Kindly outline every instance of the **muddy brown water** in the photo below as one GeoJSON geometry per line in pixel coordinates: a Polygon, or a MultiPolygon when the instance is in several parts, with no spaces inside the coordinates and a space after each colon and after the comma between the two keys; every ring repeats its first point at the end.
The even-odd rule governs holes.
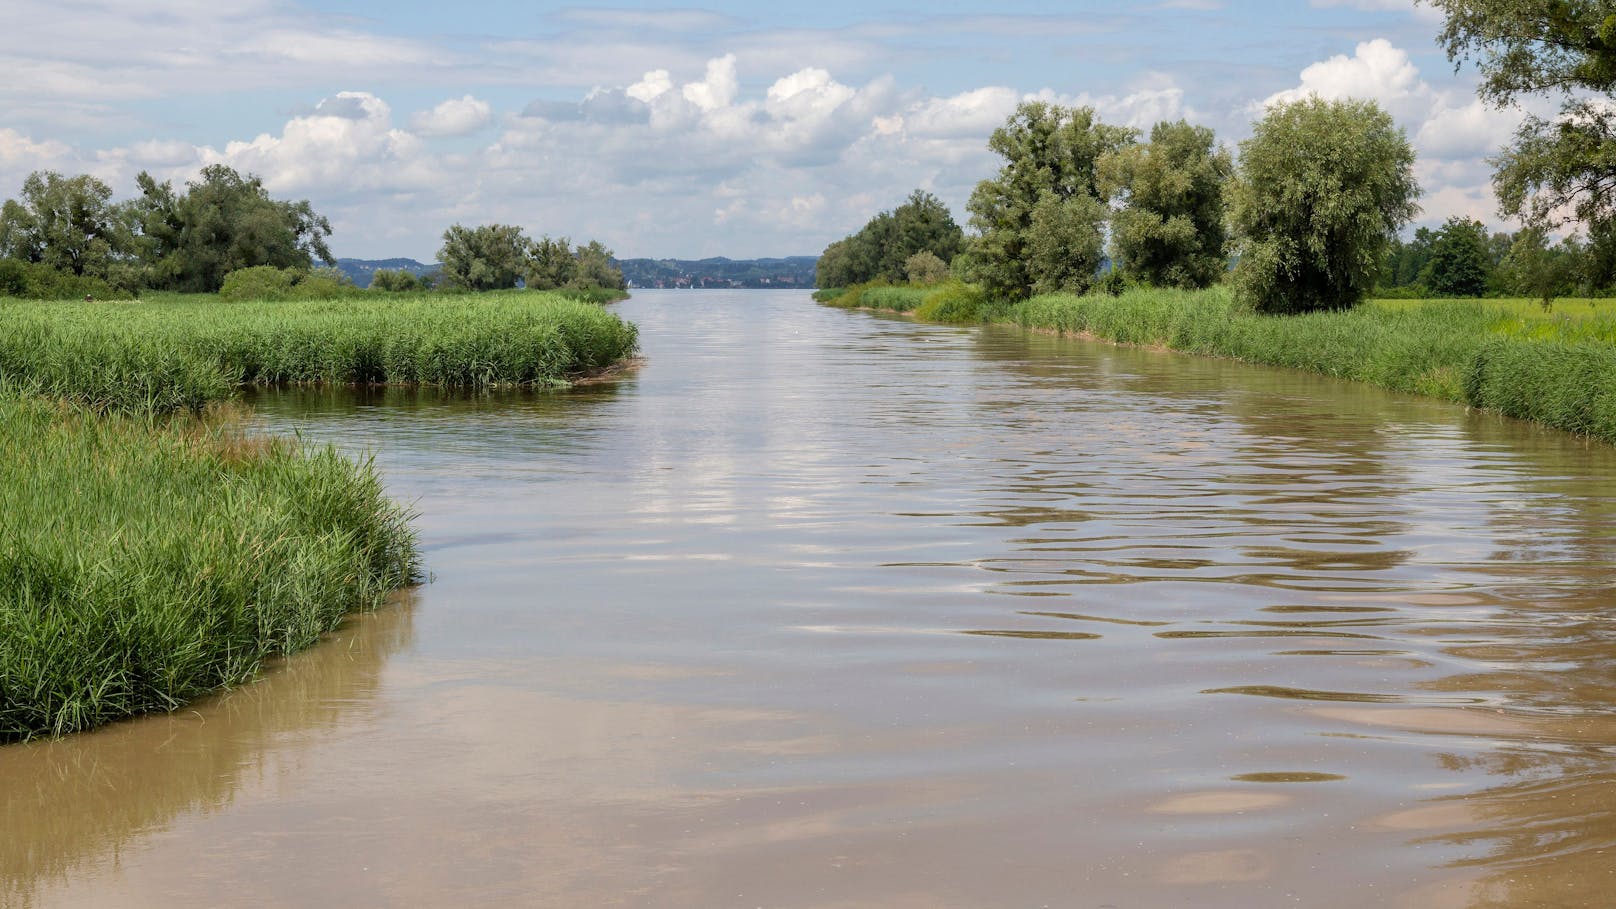
{"type": "Polygon", "coordinates": [[[414,502],[431,582],[236,691],[172,715],[144,718],[73,738],[0,748],[0,904],[23,907],[346,906],[946,907],[1609,906],[1616,896],[1616,450],[1532,426],[1308,375],[1001,330],[954,329],[816,307],[799,292],[644,292],[619,309],[641,325],[647,366],[614,382],[563,393],[470,398],[422,393],[262,395],[256,402],[270,426],[373,451],[397,495],[414,502]]]}

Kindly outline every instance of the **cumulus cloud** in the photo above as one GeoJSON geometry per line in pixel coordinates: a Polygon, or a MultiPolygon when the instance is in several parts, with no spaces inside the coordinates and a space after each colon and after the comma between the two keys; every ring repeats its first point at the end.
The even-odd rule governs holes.
{"type": "Polygon", "coordinates": [[[489,103],[466,93],[462,98],[445,100],[429,110],[416,113],[410,120],[411,129],[420,136],[464,136],[474,133],[490,123],[493,109],[489,103]]]}
{"type": "Polygon", "coordinates": [[[1271,95],[1261,103],[1264,107],[1299,100],[1314,94],[1327,100],[1353,99],[1372,99],[1401,120],[1422,116],[1430,110],[1436,99],[1432,88],[1424,81],[1408,53],[1382,37],[1358,44],[1352,56],[1341,54],[1302,69],[1300,85],[1271,95]]]}
{"type": "MultiPolygon", "coordinates": [[[[1379,37],[1357,45],[1352,55],[1337,55],[1304,68],[1297,86],[1272,94],[1252,106],[1253,110],[1314,95],[1332,100],[1352,98],[1374,100],[1387,110],[1410,136],[1417,155],[1416,176],[1423,190],[1421,223],[1436,224],[1452,216],[1472,217],[1499,226],[1487,157],[1498,153],[1525,116],[1519,109],[1495,109],[1477,100],[1470,86],[1438,88],[1429,83],[1406,51],[1379,37]]],[[[1386,0],[1386,9],[1400,4],[1386,0]]]]}
{"type": "Polygon", "coordinates": [[[1473,159],[1495,153],[1509,140],[1524,118],[1522,112],[1515,109],[1497,109],[1476,100],[1453,107],[1439,105],[1418,129],[1415,141],[1422,153],[1439,158],[1454,159],[1458,158],[1473,159]]]}
{"type": "Polygon", "coordinates": [[[279,135],[261,134],[251,140],[229,142],[221,149],[201,147],[197,152],[200,164],[220,163],[262,176],[268,186],[277,190],[295,192],[321,187],[388,189],[406,187],[427,178],[430,167],[423,158],[418,137],[392,126],[390,106],[380,98],[366,92],[342,92],[320,104],[312,114],[289,119],[279,135]]]}

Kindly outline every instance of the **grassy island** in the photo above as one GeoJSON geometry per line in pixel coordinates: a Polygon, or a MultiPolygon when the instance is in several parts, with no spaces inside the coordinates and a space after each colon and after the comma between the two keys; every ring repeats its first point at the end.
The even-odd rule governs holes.
{"type": "Polygon", "coordinates": [[[833,306],[907,312],[922,320],[967,324],[991,322],[1134,345],[1150,346],[1316,372],[1496,411],[1616,444],[1616,302],[1569,301],[1546,313],[1534,300],[1373,301],[1352,309],[1292,315],[1258,315],[1236,305],[1226,287],[1200,291],[1136,289],[1120,294],[1049,295],[1009,304],[989,303],[973,286],[948,284],[933,288],[867,286],[817,293],[816,298],[833,306]]]}
{"type": "Polygon", "coordinates": [[[167,709],[255,675],[266,659],[310,645],[354,610],[372,608],[419,573],[408,512],[388,499],[373,465],[318,447],[252,432],[250,410],[229,401],[243,385],[400,383],[453,387],[559,384],[610,367],[635,352],[636,328],[595,305],[531,291],[462,297],[231,303],[213,297],[147,303],[45,303],[0,300],[0,742],[75,732],[132,714],[167,709]]]}

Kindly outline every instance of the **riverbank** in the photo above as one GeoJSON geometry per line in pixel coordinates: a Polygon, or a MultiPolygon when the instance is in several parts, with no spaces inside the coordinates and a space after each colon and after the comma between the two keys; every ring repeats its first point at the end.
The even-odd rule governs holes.
{"type": "Polygon", "coordinates": [[[94,414],[42,399],[0,393],[0,742],[75,732],[133,714],[175,708],[199,696],[253,678],[267,658],[305,648],[352,611],[377,607],[390,591],[412,582],[418,572],[408,511],[389,500],[371,463],[342,457],[333,450],[252,434],[245,409],[230,406],[158,421],[117,414],[94,414]]]}
{"type": "Polygon", "coordinates": [[[293,301],[223,302],[215,298],[118,303],[51,303],[0,300],[0,376],[47,396],[68,400],[100,412],[164,413],[179,410],[197,411],[207,403],[232,397],[241,385],[357,385],[399,384],[473,388],[555,385],[605,370],[632,356],[637,344],[636,328],[600,306],[554,294],[514,291],[467,296],[293,301]]]}
{"type": "Polygon", "coordinates": [[[1000,323],[1124,344],[1147,346],[1309,371],[1486,409],[1616,444],[1616,304],[1608,310],[1587,306],[1588,315],[1542,313],[1536,302],[1485,300],[1377,301],[1350,310],[1290,316],[1260,316],[1240,309],[1223,287],[1202,291],[1136,290],[1119,295],[1043,296],[1013,304],[989,304],[969,288],[955,284],[935,288],[856,288],[815,297],[834,306],[908,312],[920,319],[961,324],[1000,323]]]}
{"type": "Polygon", "coordinates": [[[0,743],[75,732],[138,713],[165,710],[253,677],[267,659],[307,647],[353,611],[373,608],[420,573],[408,511],[388,498],[370,461],[252,431],[251,410],[228,401],[247,385],[424,385],[465,388],[559,385],[588,380],[631,362],[638,343],[635,327],[596,305],[550,295],[514,293],[411,300],[338,300],[233,303],[213,299],[109,304],[0,301],[0,743]]]}

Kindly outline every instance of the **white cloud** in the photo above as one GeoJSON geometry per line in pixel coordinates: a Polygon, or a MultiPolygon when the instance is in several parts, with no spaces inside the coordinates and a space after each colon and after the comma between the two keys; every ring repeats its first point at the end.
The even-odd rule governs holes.
{"type": "Polygon", "coordinates": [[[1261,103],[1263,107],[1300,100],[1314,94],[1327,100],[1356,99],[1373,99],[1400,120],[1420,116],[1429,111],[1435,99],[1434,92],[1420,77],[1420,73],[1406,51],[1396,47],[1382,37],[1358,44],[1352,56],[1338,55],[1302,69],[1300,86],[1272,94],[1261,103]]]}
{"type": "Polygon", "coordinates": [[[1522,113],[1514,109],[1498,110],[1475,99],[1456,107],[1439,106],[1419,128],[1415,140],[1422,154],[1443,158],[1459,158],[1474,159],[1494,154],[1508,142],[1523,119],[1522,113]]]}
{"type": "Polygon", "coordinates": [[[730,54],[720,58],[708,61],[704,79],[684,85],[681,90],[682,97],[701,111],[710,113],[730,105],[738,92],[738,82],[735,55],[730,54]]]}
{"type": "Polygon", "coordinates": [[[466,93],[462,98],[445,100],[430,110],[416,113],[410,120],[411,129],[417,134],[425,136],[465,136],[480,130],[491,121],[492,108],[489,103],[466,93]]]}
{"type": "Polygon", "coordinates": [[[416,136],[391,126],[391,108],[381,99],[366,92],[341,92],[318,105],[314,113],[289,120],[279,135],[261,134],[250,141],[231,141],[221,151],[207,146],[197,149],[200,164],[222,163],[263,177],[267,186],[278,191],[300,192],[315,188],[339,187],[345,192],[360,189],[388,191],[435,182],[416,136]]]}

